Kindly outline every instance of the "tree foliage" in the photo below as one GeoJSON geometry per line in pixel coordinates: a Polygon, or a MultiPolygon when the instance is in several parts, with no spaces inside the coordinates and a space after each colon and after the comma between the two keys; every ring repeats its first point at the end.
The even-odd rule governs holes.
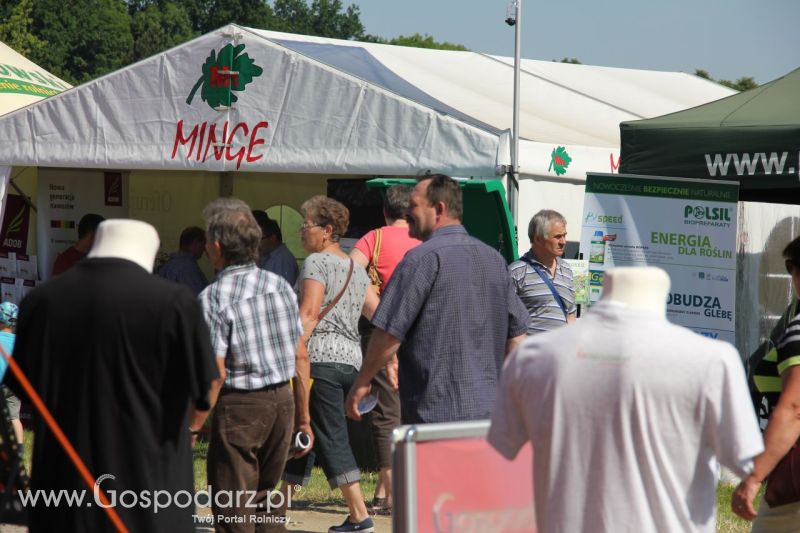
{"type": "Polygon", "coordinates": [[[21,0],[17,5],[7,5],[0,9],[0,40],[21,54],[25,56],[31,55],[35,49],[44,47],[46,43],[32,32],[33,19],[32,15],[33,5],[33,0],[21,0]]]}
{"type": "Polygon", "coordinates": [[[131,17],[131,31],[134,43],[133,54],[133,60],[137,61],[151,56],[178,45],[192,38],[194,35],[188,15],[183,7],[178,5],[171,1],[165,1],[159,6],[152,3],[133,13],[131,17]]]}
{"type": "Polygon", "coordinates": [[[732,82],[729,80],[720,80],[719,83],[723,85],[738,91],[746,91],[758,87],[758,83],[754,79],[753,77],[739,77],[736,81],[732,82]]]}
{"type": "Polygon", "coordinates": [[[405,46],[454,50],[468,50],[463,45],[437,41],[430,35],[415,34],[388,39],[366,34],[358,6],[353,4],[344,7],[342,0],[73,0],[68,3],[61,0],[0,0],[0,40],[63,79],[75,84],[90,80],[134,62],[151,56],[230,23],[257,28],[342,39],[374,42],[405,46]]]}
{"type": "Polygon", "coordinates": [[[61,0],[34,0],[32,14],[32,32],[48,45],[38,47],[30,51],[30,59],[71,83],[79,83],[90,80],[129,64],[133,56],[133,41],[130,18],[121,0],[73,0],[67,5],[61,0]]]}
{"type": "Polygon", "coordinates": [[[696,69],[694,74],[697,76],[707,80],[714,81],[709,72],[703,69],[696,69]]]}
{"type": "Polygon", "coordinates": [[[735,81],[725,80],[716,80],[712,78],[709,72],[703,69],[696,69],[694,73],[697,76],[720,84],[740,92],[749,90],[758,87],[759,84],[755,81],[753,77],[741,77],[735,81]]]}
{"type": "Polygon", "coordinates": [[[364,36],[364,27],[360,20],[359,8],[355,5],[348,6],[346,10],[342,10],[343,6],[340,0],[312,0],[311,6],[304,0],[274,0],[274,11],[276,19],[276,25],[273,29],[286,32],[351,40],[361,40],[364,36]]]}
{"type": "Polygon", "coordinates": [[[409,36],[400,36],[395,38],[389,39],[373,36],[368,36],[363,40],[384,44],[422,48],[450,50],[467,51],[468,49],[462,45],[448,42],[438,42],[434,40],[432,36],[416,33],[409,36]]]}

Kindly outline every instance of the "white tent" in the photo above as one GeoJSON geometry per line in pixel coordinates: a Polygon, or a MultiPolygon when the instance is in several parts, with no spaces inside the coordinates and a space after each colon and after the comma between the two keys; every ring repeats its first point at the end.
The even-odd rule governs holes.
{"type": "MultiPolygon", "coordinates": [[[[513,69],[511,60],[473,52],[430,50],[317,38],[252,29],[231,25],[42,102],[0,118],[0,165],[16,166],[231,173],[412,176],[429,170],[463,177],[496,178],[499,166],[509,164],[513,69]]],[[[525,59],[521,81],[520,170],[522,179],[519,216],[521,226],[541,206],[558,209],[577,223],[582,203],[585,171],[614,172],[619,159],[619,122],[672,112],[729,95],[731,90],[691,75],[575,65],[525,59]]]]}
{"type": "MultiPolygon", "coordinates": [[[[71,85],[43,69],[4,43],[0,41],[0,116],[37,102],[43,99],[61,92],[71,87],[71,85]]],[[[10,167],[0,166],[0,222],[5,208],[7,193],[11,171],[10,167]]]]}
{"type": "Polygon", "coordinates": [[[44,98],[57,94],[71,87],[68,83],[51,74],[26,58],[2,42],[0,42],[0,115],[4,114],[39,101],[44,98]]]}

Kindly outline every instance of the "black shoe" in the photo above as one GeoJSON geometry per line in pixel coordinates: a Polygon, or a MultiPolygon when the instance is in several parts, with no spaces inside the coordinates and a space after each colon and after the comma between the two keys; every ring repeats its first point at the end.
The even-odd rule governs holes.
{"type": "Polygon", "coordinates": [[[355,532],[372,533],[374,530],[374,523],[372,518],[368,517],[364,520],[358,523],[351,522],[349,515],[342,524],[338,526],[333,526],[329,528],[328,533],[346,533],[355,532]]]}

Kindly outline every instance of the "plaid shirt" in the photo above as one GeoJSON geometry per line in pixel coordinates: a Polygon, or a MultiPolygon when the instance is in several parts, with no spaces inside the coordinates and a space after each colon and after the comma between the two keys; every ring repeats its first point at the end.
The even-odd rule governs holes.
{"type": "Polygon", "coordinates": [[[290,286],[282,277],[259,268],[253,263],[229,266],[219,273],[216,280],[198,296],[210,331],[213,350],[216,357],[224,357],[226,370],[225,387],[240,390],[255,390],[287,381],[295,376],[295,356],[297,344],[302,331],[296,296],[290,286]]]}

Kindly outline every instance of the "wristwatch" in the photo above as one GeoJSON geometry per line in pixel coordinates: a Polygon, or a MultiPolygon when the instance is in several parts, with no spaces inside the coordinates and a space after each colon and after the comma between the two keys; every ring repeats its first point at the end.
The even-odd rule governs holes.
{"type": "Polygon", "coordinates": [[[198,429],[196,430],[189,427],[189,431],[191,435],[199,435],[202,431],[202,429],[198,429]]]}

